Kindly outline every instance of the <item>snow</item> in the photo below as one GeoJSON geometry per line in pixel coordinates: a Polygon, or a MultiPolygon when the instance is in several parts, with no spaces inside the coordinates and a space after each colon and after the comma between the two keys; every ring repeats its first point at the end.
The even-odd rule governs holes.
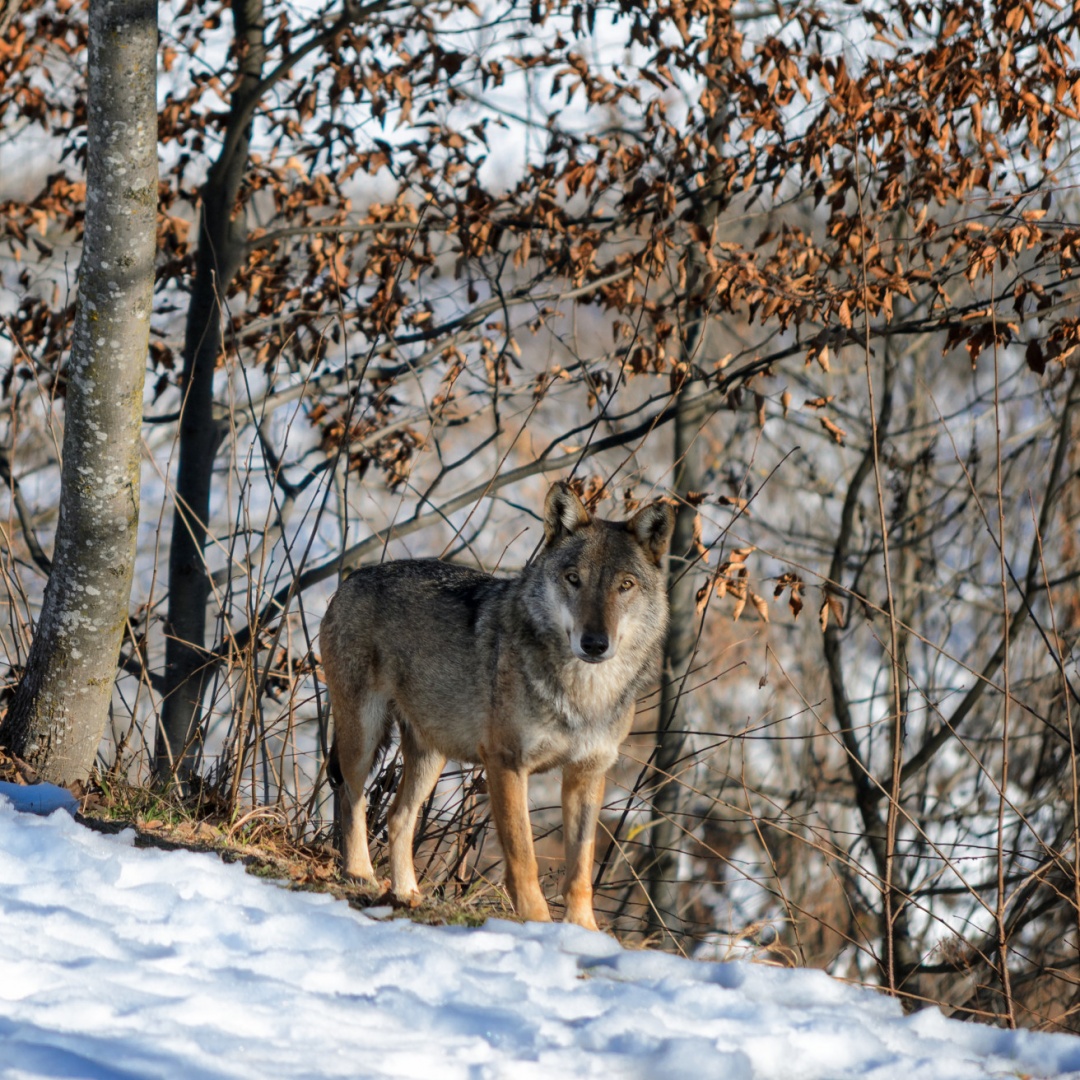
{"type": "Polygon", "coordinates": [[[65,788],[49,783],[42,783],[31,785],[19,785],[4,781],[0,785],[0,797],[5,798],[17,809],[24,812],[47,815],[58,809],[63,809],[71,813],[75,812],[79,805],[74,796],[65,788]]]}
{"type": "Polygon", "coordinates": [[[256,878],[210,854],[135,848],[132,831],[109,837],[87,829],[66,812],[32,817],[0,797],[0,1077],[111,1080],[326,1077],[488,1080],[575,1077],[716,1080],[960,1080],[1019,1076],[1080,1078],[1080,1039],[1063,1035],[1008,1031],[949,1020],[933,1009],[905,1017],[895,1001],[809,970],[786,970],[748,962],[704,963],[655,952],[624,950],[610,937],[573,927],[491,921],[479,929],[426,927],[399,919],[371,918],[323,894],[297,892],[256,878]]]}

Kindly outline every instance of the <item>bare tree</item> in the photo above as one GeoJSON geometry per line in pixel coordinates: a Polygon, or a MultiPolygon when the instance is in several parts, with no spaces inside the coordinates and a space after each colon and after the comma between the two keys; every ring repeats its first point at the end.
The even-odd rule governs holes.
{"type": "Polygon", "coordinates": [[[265,58],[265,17],[261,0],[237,0],[232,5],[238,75],[221,149],[203,184],[195,265],[185,331],[175,508],[169,558],[169,594],[162,717],[155,748],[157,774],[162,777],[185,772],[194,755],[207,663],[205,648],[207,607],[212,588],[203,553],[207,540],[213,464],[225,434],[221,417],[214,414],[214,378],[222,348],[222,303],[246,254],[247,233],[243,210],[237,207],[237,196],[246,173],[252,121],[263,90],[259,85],[265,58]]]}
{"type": "Polygon", "coordinates": [[[140,497],[139,439],[153,288],[157,213],[156,4],[148,0],[94,0],[90,7],[87,148],[87,213],[74,338],[67,374],[60,509],[50,576],[26,669],[0,733],[5,743],[47,778],[65,781],[86,777],[93,764],[109,712],[120,647],[128,615],[140,497]]]}

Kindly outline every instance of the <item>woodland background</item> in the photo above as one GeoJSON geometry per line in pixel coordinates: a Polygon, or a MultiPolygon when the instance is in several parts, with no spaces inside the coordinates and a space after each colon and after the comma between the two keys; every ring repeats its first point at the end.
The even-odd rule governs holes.
{"type": "MultiPolygon", "coordinates": [[[[737,948],[886,987],[913,1006],[938,1001],[955,1015],[1080,1031],[1080,812],[1077,787],[1080,474],[1077,135],[1080,130],[1080,6],[1010,0],[992,4],[387,0],[178,2],[159,5],[156,248],[141,424],[139,538],[104,737],[81,768],[105,784],[180,781],[191,798],[249,829],[270,826],[311,843],[329,836],[332,812],[324,765],[329,723],[318,668],[318,620],[341,574],[366,561],[432,553],[503,571],[523,566],[536,546],[545,487],[566,476],[604,517],[662,495],[680,507],[670,570],[673,625],[662,677],[608,786],[597,872],[598,912],[621,937],[722,956],[737,948]]],[[[75,397],[76,291],[87,288],[88,16],[81,2],[8,3],[0,12],[0,497],[4,737],[41,775],[70,781],[79,770],[20,742],[20,691],[55,552],[65,416],[75,397]]],[[[475,898],[498,867],[477,772],[448,772],[422,820],[420,867],[439,896],[475,898]]],[[[547,891],[558,897],[555,791],[537,783],[535,823],[550,856],[547,891]]],[[[380,832],[399,766],[391,749],[373,783],[372,830],[380,832]]]]}

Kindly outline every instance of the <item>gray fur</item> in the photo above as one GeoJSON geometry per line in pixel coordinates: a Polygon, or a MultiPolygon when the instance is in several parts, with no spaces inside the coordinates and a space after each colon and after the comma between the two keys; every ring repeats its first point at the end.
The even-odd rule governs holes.
{"type": "MultiPolygon", "coordinates": [[[[545,506],[545,547],[519,577],[501,578],[436,560],[406,560],[360,569],[344,582],[329,607],[321,629],[321,649],[335,719],[335,750],[342,777],[345,871],[368,880],[374,879],[367,848],[363,788],[375,753],[395,719],[400,727],[406,771],[391,813],[391,883],[395,894],[408,902],[419,897],[410,855],[416,812],[431,790],[446,759],[483,763],[491,774],[525,777],[534,772],[562,768],[590,781],[610,767],[633,719],[634,701],[654,679],[669,618],[662,562],[671,535],[672,509],[662,504],[650,505],[624,523],[591,518],[569,486],[557,484],[550,491],[545,506]]],[[[521,915],[544,918],[537,896],[530,841],[520,863],[508,852],[511,892],[521,915]],[[533,873],[533,885],[512,879],[533,873]]],[[[517,811],[501,811],[493,792],[493,808],[504,849],[516,847],[512,833],[521,824],[499,820],[517,811]]],[[[576,921],[591,925],[591,895],[588,913],[578,904],[576,921]]]]}

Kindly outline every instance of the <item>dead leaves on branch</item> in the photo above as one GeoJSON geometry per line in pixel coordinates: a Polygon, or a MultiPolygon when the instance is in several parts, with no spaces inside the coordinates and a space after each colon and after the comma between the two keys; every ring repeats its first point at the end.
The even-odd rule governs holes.
{"type": "MultiPolygon", "coordinates": [[[[461,51],[460,20],[481,16],[467,3],[412,7],[355,21],[332,9],[313,22],[283,10],[267,26],[265,43],[274,80],[255,107],[261,140],[246,162],[234,219],[257,203],[262,221],[229,292],[231,326],[246,361],[264,365],[285,354],[296,370],[323,361],[349,328],[401,355],[415,343],[442,341],[441,353],[480,367],[491,385],[508,385],[512,328],[486,336],[479,308],[506,284],[491,267],[513,267],[522,303],[538,291],[596,305],[631,329],[616,375],[593,372],[581,380],[592,406],[633,376],[661,376],[675,389],[691,372],[675,330],[700,308],[800,333],[807,361],[829,374],[842,347],[893,332],[899,305],[921,311],[919,331],[940,330],[975,363],[987,347],[1020,344],[1034,373],[1068,362],[1080,338],[1065,301],[1080,258],[1080,230],[1053,219],[1051,166],[1063,123],[1080,120],[1080,75],[1064,32],[1019,0],[994,5],[992,15],[950,4],[940,23],[931,10],[898,4],[857,12],[880,47],[858,64],[819,46],[830,22],[825,7],[794,10],[782,36],[733,17],[731,4],[714,0],[638,5],[621,22],[638,64],[597,66],[580,43],[595,12],[554,0],[534,12],[549,34],[517,37],[481,55],[461,51]],[[480,171],[502,145],[504,118],[473,109],[474,122],[459,123],[451,107],[526,72],[551,76],[546,148],[506,191],[484,185],[480,171]],[[776,217],[752,242],[720,228],[721,215],[782,198],[805,190],[821,215],[813,224],[776,217]],[[561,123],[567,100],[601,107],[621,120],[594,131],[561,123]],[[1010,317],[953,299],[1007,280],[1014,310],[1010,317]],[[352,198],[365,175],[393,185],[392,195],[358,210],[352,198]],[[687,78],[703,89],[686,122],[668,110],[687,78]],[[302,65],[285,62],[312,44],[302,65]]],[[[82,7],[66,0],[43,10],[24,9],[0,41],[0,126],[15,115],[63,144],[65,160],[41,191],[2,206],[3,241],[18,261],[49,261],[58,239],[79,241],[86,194],[79,171],[85,104],[76,81],[52,80],[46,60],[61,53],[75,67],[83,63],[86,36],[82,7]]],[[[227,25],[225,6],[185,4],[174,15],[161,60],[170,77],[158,128],[167,163],[161,185],[159,289],[189,287],[203,176],[229,135],[238,93],[237,49],[217,71],[188,64],[206,34],[227,25]]],[[[60,301],[34,292],[27,273],[24,328],[50,323],[60,301]]],[[[47,373],[67,330],[32,342],[30,356],[47,373]]],[[[820,426],[840,446],[848,433],[824,415],[820,426]]],[[[151,359],[167,369],[176,350],[162,341],[151,359]]],[[[754,391],[759,425],[765,421],[765,397],[754,391]]]]}
{"type": "MultiPolygon", "coordinates": [[[[733,622],[739,621],[749,603],[763,622],[770,623],[769,607],[766,600],[751,588],[747,559],[756,549],[751,546],[733,551],[730,556],[706,581],[696,592],[696,613],[700,617],[713,599],[720,601],[730,599],[731,605],[728,611],[733,622]]],[[[787,571],[775,579],[773,598],[779,600],[786,594],[789,607],[793,620],[797,620],[805,605],[804,597],[805,583],[797,572],[787,571]]],[[[826,587],[818,614],[818,624],[823,634],[831,623],[840,629],[845,625],[843,605],[839,597],[826,587]]]]}
{"type": "Polygon", "coordinates": [[[747,558],[756,550],[753,546],[734,550],[730,555],[698,590],[696,594],[696,610],[699,617],[714,596],[718,602],[730,597],[732,604],[730,611],[732,621],[738,621],[749,602],[764,623],[770,622],[767,602],[750,587],[747,558]]]}
{"type": "Polygon", "coordinates": [[[789,595],[788,603],[794,619],[797,619],[803,607],[802,591],[804,587],[804,582],[796,572],[787,572],[778,577],[774,593],[774,598],[778,599],[787,591],[789,595]]]}

